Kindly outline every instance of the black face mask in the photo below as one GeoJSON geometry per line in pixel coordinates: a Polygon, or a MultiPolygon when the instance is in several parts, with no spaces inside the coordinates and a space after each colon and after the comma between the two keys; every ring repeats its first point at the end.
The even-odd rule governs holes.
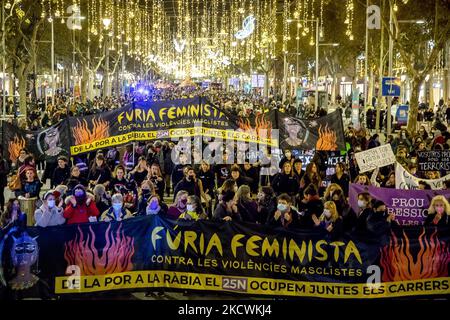
{"type": "Polygon", "coordinates": [[[378,211],[376,212],[384,217],[387,217],[388,215],[387,211],[378,211]]]}

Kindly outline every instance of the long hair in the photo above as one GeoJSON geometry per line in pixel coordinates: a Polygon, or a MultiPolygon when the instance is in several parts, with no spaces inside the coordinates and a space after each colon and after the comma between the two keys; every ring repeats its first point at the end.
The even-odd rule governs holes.
{"type": "Polygon", "coordinates": [[[370,180],[367,175],[363,174],[360,174],[355,178],[354,183],[358,183],[358,181],[360,177],[365,177],[366,179],[366,183],[368,183],[364,185],[370,186],[371,184],[370,180]]]}
{"type": "MultiPolygon", "coordinates": [[[[339,217],[335,203],[332,201],[328,201],[324,203],[324,209],[328,209],[331,213],[331,221],[335,222],[339,217]]],[[[320,217],[320,221],[322,221],[326,218],[324,214],[323,213],[320,217]]]]}
{"type": "Polygon", "coordinates": [[[11,219],[12,215],[12,207],[14,202],[17,201],[19,202],[19,209],[18,211],[19,215],[21,211],[20,207],[20,203],[17,198],[10,198],[7,203],[6,205],[6,209],[2,214],[0,220],[0,222],[1,226],[5,226],[6,223],[11,219]]]}
{"type": "Polygon", "coordinates": [[[225,180],[221,187],[218,189],[220,189],[220,193],[224,194],[225,193],[229,191],[234,191],[235,185],[236,187],[236,182],[232,179],[229,179],[225,180]]]}
{"type": "MultiPolygon", "coordinates": [[[[151,166],[151,168],[155,167],[157,168],[157,173],[155,174],[159,177],[162,177],[162,174],[161,169],[159,165],[160,164],[153,163],[151,166]]],[[[149,169],[151,170],[153,169],[149,169]]]]}
{"type": "Polygon", "coordinates": [[[182,196],[187,195],[185,196],[189,196],[189,193],[188,192],[184,190],[180,190],[176,195],[175,200],[173,205],[177,207],[180,200],[182,196]]]}
{"type": "Polygon", "coordinates": [[[285,166],[287,165],[291,166],[291,170],[289,174],[290,176],[294,176],[294,167],[291,163],[290,161],[287,161],[283,164],[282,173],[285,174],[285,166]]]}
{"type": "Polygon", "coordinates": [[[238,189],[238,190],[236,194],[236,200],[240,201],[247,202],[251,201],[250,195],[251,191],[249,186],[245,185],[241,185],[238,189]]]}
{"type": "Polygon", "coordinates": [[[332,190],[333,192],[333,194],[336,190],[340,190],[342,193],[343,191],[339,184],[333,183],[331,183],[326,189],[324,196],[325,201],[330,199],[330,194],[332,190]]]}
{"type": "Polygon", "coordinates": [[[201,202],[201,201],[199,197],[194,195],[192,195],[188,197],[188,201],[189,200],[193,203],[194,203],[196,207],[195,211],[199,216],[205,213],[204,212],[201,202]]]}
{"type": "Polygon", "coordinates": [[[98,184],[93,188],[94,198],[95,196],[95,201],[97,202],[101,201],[102,197],[106,192],[105,186],[102,184],[98,184]]]}
{"type": "Polygon", "coordinates": [[[115,169],[113,175],[114,178],[117,178],[117,172],[118,170],[122,170],[124,173],[124,178],[125,176],[126,171],[125,168],[121,165],[117,165],[115,169]]]}
{"type": "Polygon", "coordinates": [[[450,205],[446,198],[442,195],[438,195],[434,197],[433,198],[428,209],[428,213],[431,214],[435,214],[436,212],[435,208],[434,207],[437,202],[441,202],[444,204],[445,212],[448,215],[450,215],[450,205]]]}

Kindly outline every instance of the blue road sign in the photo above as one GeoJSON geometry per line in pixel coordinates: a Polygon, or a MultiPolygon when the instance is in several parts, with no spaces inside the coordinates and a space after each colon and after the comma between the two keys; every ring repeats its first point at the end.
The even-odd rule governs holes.
{"type": "Polygon", "coordinates": [[[400,78],[394,77],[383,77],[382,82],[382,96],[391,96],[395,97],[396,96],[400,96],[401,81],[400,78]]]}

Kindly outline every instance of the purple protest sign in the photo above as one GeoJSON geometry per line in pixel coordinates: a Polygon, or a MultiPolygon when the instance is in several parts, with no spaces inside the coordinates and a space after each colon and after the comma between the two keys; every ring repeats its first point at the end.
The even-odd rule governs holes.
{"type": "Polygon", "coordinates": [[[428,209],[432,198],[437,195],[443,195],[448,199],[450,196],[450,190],[403,190],[388,188],[382,188],[371,186],[365,186],[357,184],[351,184],[349,191],[349,203],[351,207],[355,212],[359,211],[357,203],[358,194],[364,192],[368,192],[372,197],[385,203],[389,212],[395,213],[396,219],[402,226],[413,225],[423,225],[426,217],[426,210],[428,209]]]}

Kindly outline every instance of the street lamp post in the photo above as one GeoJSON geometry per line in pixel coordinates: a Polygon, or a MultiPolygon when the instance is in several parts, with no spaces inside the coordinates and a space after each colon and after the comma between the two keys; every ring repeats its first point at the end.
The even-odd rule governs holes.
{"type": "MultiPolygon", "coordinates": [[[[110,95],[109,94],[109,34],[108,32],[107,37],[107,38],[105,42],[105,54],[106,58],[105,63],[104,86],[104,98],[105,98],[110,95]]],[[[107,18],[103,18],[102,22],[106,30],[108,30],[111,23],[111,19],[107,18]]]]}
{"type": "Polygon", "coordinates": [[[316,89],[315,92],[315,106],[316,110],[319,110],[319,93],[318,89],[319,81],[319,20],[318,18],[314,21],[316,21],[316,53],[315,72],[316,89]]]}
{"type": "Polygon", "coordinates": [[[2,99],[3,113],[3,117],[7,116],[6,115],[6,89],[5,91],[6,83],[6,73],[5,75],[6,69],[6,61],[5,56],[6,58],[5,38],[6,34],[5,29],[5,10],[3,2],[2,4],[2,48],[3,52],[2,57],[2,77],[3,75],[2,82],[2,99]]]}
{"type": "Polygon", "coordinates": [[[55,104],[56,81],[54,71],[55,64],[55,60],[54,53],[55,55],[54,40],[54,19],[52,18],[50,18],[51,26],[51,68],[52,88],[52,106],[56,105],[55,104]]]}

